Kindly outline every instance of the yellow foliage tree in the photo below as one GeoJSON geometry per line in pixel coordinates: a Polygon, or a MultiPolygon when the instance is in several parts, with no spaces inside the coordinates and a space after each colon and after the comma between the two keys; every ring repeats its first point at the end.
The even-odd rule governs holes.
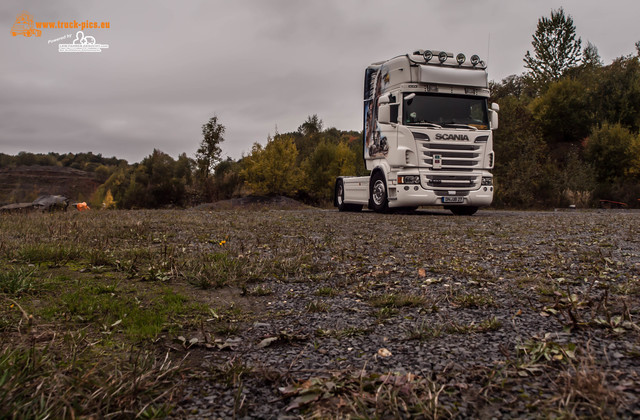
{"type": "Polygon", "coordinates": [[[102,206],[105,209],[110,209],[115,208],[116,203],[113,198],[113,196],[110,189],[108,189],[106,193],[103,201],[102,206]]]}
{"type": "Polygon", "coordinates": [[[305,186],[311,196],[324,200],[329,200],[333,195],[333,190],[335,183],[337,177],[341,175],[347,176],[356,174],[356,164],[357,156],[344,141],[336,144],[323,141],[319,143],[313,152],[302,164],[302,168],[305,174],[305,186]]]}
{"type": "Polygon", "coordinates": [[[293,137],[279,136],[274,139],[269,139],[266,146],[255,143],[249,156],[244,157],[241,175],[247,184],[255,193],[264,194],[293,195],[299,188],[302,177],[300,169],[296,163],[298,152],[293,137]]]}
{"type": "Polygon", "coordinates": [[[629,166],[626,170],[626,175],[640,180],[640,133],[634,137],[631,143],[628,147],[628,155],[630,158],[629,166]]]}

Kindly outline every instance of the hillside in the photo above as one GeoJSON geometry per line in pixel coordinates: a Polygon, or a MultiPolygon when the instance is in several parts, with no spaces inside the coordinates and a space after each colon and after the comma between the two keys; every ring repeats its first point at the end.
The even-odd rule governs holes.
{"type": "Polygon", "coordinates": [[[31,165],[33,166],[23,166],[0,168],[0,204],[6,204],[31,201],[40,195],[50,194],[63,195],[73,200],[84,201],[90,198],[100,184],[94,174],[84,171],[68,167],[31,165]]]}

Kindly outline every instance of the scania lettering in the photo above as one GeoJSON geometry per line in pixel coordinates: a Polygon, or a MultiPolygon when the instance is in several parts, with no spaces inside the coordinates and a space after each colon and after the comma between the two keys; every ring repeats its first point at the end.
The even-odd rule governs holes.
{"type": "Polygon", "coordinates": [[[373,64],[366,68],[364,82],[364,108],[363,155],[369,176],[361,177],[337,177],[334,202],[340,211],[360,211],[365,205],[377,212],[387,212],[394,209],[414,209],[420,206],[442,206],[457,215],[472,215],[481,207],[489,206],[493,198],[493,178],[491,172],[494,166],[493,132],[498,126],[498,104],[488,105],[489,93],[487,67],[476,54],[467,59],[465,55],[433,50],[418,50],[411,53],[373,64]]]}

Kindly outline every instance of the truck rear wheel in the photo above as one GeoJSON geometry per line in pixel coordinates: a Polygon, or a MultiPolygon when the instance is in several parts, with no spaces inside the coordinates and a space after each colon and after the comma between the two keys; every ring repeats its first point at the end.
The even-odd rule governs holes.
{"type": "Polygon", "coordinates": [[[352,204],[345,203],[344,198],[344,183],[342,179],[338,179],[336,182],[335,193],[335,204],[338,208],[338,210],[342,212],[346,211],[357,212],[362,210],[362,205],[352,204]]]}
{"type": "Polygon", "coordinates": [[[370,199],[373,210],[380,213],[385,213],[389,211],[387,190],[385,177],[381,172],[377,172],[371,177],[370,188],[370,199]]]}
{"type": "Polygon", "coordinates": [[[470,216],[474,214],[478,211],[478,207],[476,206],[448,206],[450,207],[445,207],[449,210],[455,215],[460,216],[470,216]]]}

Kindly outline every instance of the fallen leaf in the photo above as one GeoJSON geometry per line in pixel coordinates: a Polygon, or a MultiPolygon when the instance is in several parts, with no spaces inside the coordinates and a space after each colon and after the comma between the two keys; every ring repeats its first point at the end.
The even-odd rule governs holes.
{"type": "Polygon", "coordinates": [[[262,340],[257,346],[257,348],[263,348],[267,347],[272,344],[278,340],[278,339],[277,335],[276,337],[269,337],[262,340]]]}
{"type": "Polygon", "coordinates": [[[319,400],[323,393],[319,391],[312,392],[306,393],[295,398],[293,402],[284,410],[289,411],[297,409],[312,402],[319,400]]]}
{"type": "Polygon", "coordinates": [[[379,357],[388,357],[392,356],[392,354],[388,349],[384,348],[380,348],[377,353],[379,357]]]}
{"type": "Polygon", "coordinates": [[[419,278],[420,277],[426,277],[426,270],[424,268],[420,268],[418,271],[419,278]]]}

